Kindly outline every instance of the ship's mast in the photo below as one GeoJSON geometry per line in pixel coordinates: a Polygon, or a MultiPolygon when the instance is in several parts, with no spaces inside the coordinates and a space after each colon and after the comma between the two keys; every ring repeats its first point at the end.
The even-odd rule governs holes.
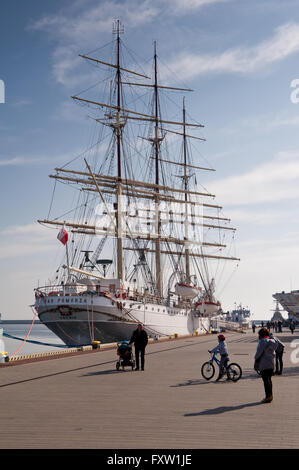
{"type": "Polygon", "coordinates": [[[161,268],[161,246],[160,242],[161,220],[161,216],[159,208],[160,199],[159,196],[159,150],[160,146],[159,129],[159,110],[158,87],[158,80],[157,61],[156,40],[154,43],[154,85],[155,107],[155,137],[154,141],[155,155],[155,183],[157,186],[156,193],[156,222],[157,226],[156,228],[157,238],[155,242],[156,269],[156,282],[157,292],[160,297],[163,293],[162,281],[161,268]]]}
{"type": "Polygon", "coordinates": [[[117,137],[117,158],[118,178],[120,179],[122,176],[121,153],[121,122],[120,118],[121,106],[121,81],[120,58],[120,35],[121,31],[120,24],[120,20],[116,20],[116,29],[113,30],[117,35],[117,129],[116,133],[117,137]]]}
{"type": "MultiPolygon", "coordinates": [[[[56,174],[49,176],[63,182],[75,183],[81,186],[81,190],[97,192],[105,205],[104,197],[113,195],[115,199],[115,216],[110,214],[111,222],[109,226],[88,225],[86,221],[80,224],[75,221],[61,222],[57,220],[38,220],[43,224],[59,226],[65,225],[77,234],[112,236],[117,241],[117,275],[118,279],[124,279],[124,265],[123,254],[125,250],[140,251],[135,242],[135,247],[123,246],[123,239],[132,240],[143,240],[152,241],[152,248],[142,247],[142,255],[144,259],[146,254],[153,254],[155,259],[155,276],[156,292],[158,296],[163,297],[163,281],[161,265],[161,255],[185,256],[186,281],[190,281],[190,261],[197,258],[206,259],[240,260],[238,258],[228,257],[199,252],[197,246],[223,248],[227,246],[220,243],[203,243],[196,241],[190,241],[189,224],[189,210],[199,206],[211,209],[222,209],[217,205],[204,202],[197,197],[214,198],[213,194],[193,190],[189,188],[190,168],[208,171],[215,171],[211,168],[205,168],[189,164],[187,142],[190,138],[205,140],[197,136],[189,135],[188,128],[202,128],[202,124],[186,122],[185,100],[183,107],[183,122],[161,119],[159,105],[159,88],[187,92],[193,90],[168,86],[163,86],[158,83],[158,63],[156,41],[154,45],[154,80],[150,82],[150,77],[135,71],[130,70],[121,66],[121,43],[120,36],[123,31],[120,21],[115,20],[113,32],[116,36],[116,58],[115,63],[108,63],[99,59],[80,54],[81,57],[94,63],[104,65],[115,69],[115,102],[104,103],[72,95],[73,99],[90,106],[96,106],[110,110],[107,120],[92,118],[102,124],[110,126],[113,130],[116,150],[116,172],[115,176],[93,173],[87,162],[88,172],[61,168],[56,168],[56,174]],[[123,161],[125,157],[122,146],[123,130],[127,120],[139,121],[154,125],[154,135],[148,139],[152,144],[152,157],[154,161],[154,181],[150,182],[142,180],[126,178],[123,174],[123,161]],[[155,233],[150,229],[145,234],[143,230],[133,230],[122,224],[122,196],[152,201],[155,205],[155,216],[151,219],[156,225],[155,233]],[[135,110],[128,109],[123,100],[122,93],[123,85],[142,87],[151,87],[154,92],[151,114],[145,114],[135,110]],[[169,211],[161,208],[160,201],[175,204],[185,204],[185,214],[175,214],[185,218],[185,232],[183,237],[165,236],[161,231],[162,224],[167,222],[165,215],[169,216],[169,211]],[[162,140],[168,132],[183,136],[184,148],[182,161],[178,162],[160,158],[160,149],[162,140]],[[160,166],[161,162],[173,165],[183,166],[183,177],[184,183],[182,188],[170,187],[161,181],[160,166]],[[149,83],[134,83],[122,80],[124,73],[148,79],[149,83]],[[182,126],[183,132],[174,131],[168,128],[172,126],[182,126]],[[178,245],[180,252],[176,250],[172,245],[178,245]],[[163,125],[163,132],[158,128],[163,125]]],[[[211,229],[236,230],[231,227],[219,225],[221,220],[229,223],[229,219],[211,214],[207,215],[192,214],[192,226],[201,226],[211,229]],[[214,224],[214,220],[219,222],[214,224]]],[[[183,220],[174,220],[175,223],[182,225],[183,220]]],[[[145,218],[139,213],[138,220],[145,218]]],[[[130,213],[126,217],[133,217],[130,213]]]]}
{"type": "Polygon", "coordinates": [[[120,20],[117,20],[114,32],[117,36],[117,72],[116,76],[117,86],[117,122],[116,127],[117,149],[117,159],[118,177],[117,198],[116,215],[117,237],[117,271],[119,279],[123,279],[123,250],[122,227],[122,186],[121,181],[122,175],[122,171],[121,138],[122,131],[121,114],[121,79],[120,56],[120,35],[123,30],[121,29],[120,20]]]}
{"type": "MultiPolygon", "coordinates": [[[[185,249],[185,260],[186,278],[187,282],[190,282],[190,256],[189,247],[188,218],[188,205],[187,203],[188,199],[188,195],[185,191],[185,217],[186,215],[185,222],[185,238],[186,242],[185,249]]],[[[188,184],[187,163],[187,149],[186,126],[186,116],[185,101],[185,97],[183,100],[183,152],[184,174],[184,188],[186,192],[188,189],[188,184]]]]}

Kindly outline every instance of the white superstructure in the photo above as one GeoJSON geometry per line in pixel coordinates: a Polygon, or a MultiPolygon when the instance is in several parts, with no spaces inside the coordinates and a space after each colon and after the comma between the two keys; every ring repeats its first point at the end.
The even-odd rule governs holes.
{"type": "Polygon", "coordinates": [[[276,299],[280,304],[284,310],[288,313],[288,317],[290,320],[294,320],[298,322],[299,322],[299,290],[294,290],[290,292],[287,292],[283,291],[279,293],[273,294],[274,299],[276,299]]]}

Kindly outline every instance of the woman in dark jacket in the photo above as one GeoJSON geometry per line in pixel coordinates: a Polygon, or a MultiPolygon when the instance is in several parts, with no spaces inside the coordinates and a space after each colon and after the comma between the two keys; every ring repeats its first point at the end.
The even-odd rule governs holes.
{"type": "Polygon", "coordinates": [[[139,353],[141,357],[141,370],[144,370],[144,362],[145,348],[148,342],[148,336],[146,332],[143,328],[142,324],[138,324],[138,328],[134,331],[131,338],[130,343],[134,343],[135,347],[136,366],[135,370],[139,370],[139,353]]]}
{"type": "Polygon", "coordinates": [[[256,353],[254,358],[255,360],[254,368],[259,370],[261,374],[264,383],[265,395],[265,399],[262,400],[262,403],[269,403],[273,400],[272,385],[272,376],[274,372],[275,353],[277,346],[276,342],[272,339],[269,338],[270,333],[268,329],[262,328],[259,332],[259,341],[256,353]]]}

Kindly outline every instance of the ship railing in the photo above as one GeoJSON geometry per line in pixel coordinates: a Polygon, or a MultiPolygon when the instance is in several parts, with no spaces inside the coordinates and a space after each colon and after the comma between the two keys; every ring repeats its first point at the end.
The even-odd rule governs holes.
{"type": "Polygon", "coordinates": [[[67,296],[90,295],[106,296],[110,289],[104,288],[100,289],[96,289],[91,285],[78,286],[68,285],[61,286],[63,285],[52,285],[50,286],[45,286],[34,289],[36,297],[51,296],[56,296],[63,297],[67,296]]]}
{"type": "Polygon", "coordinates": [[[244,328],[237,322],[233,322],[215,318],[213,319],[211,319],[211,325],[212,329],[222,330],[221,329],[236,331],[242,331],[244,328]]]}
{"type": "Polygon", "coordinates": [[[161,305],[165,305],[165,298],[153,295],[147,294],[145,295],[140,293],[132,295],[132,294],[127,295],[127,293],[123,298],[118,292],[118,297],[116,297],[116,291],[111,291],[106,287],[96,288],[91,285],[75,285],[71,284],[69,285],[54,285],[39,287],[35,289],[35,297],[54,297],[81,296],[88,295],[103,296],[107,296],[107,295],[113,299],[123,301],[129,300],[133,300],[142,303],[153,303],[161,305]]]}

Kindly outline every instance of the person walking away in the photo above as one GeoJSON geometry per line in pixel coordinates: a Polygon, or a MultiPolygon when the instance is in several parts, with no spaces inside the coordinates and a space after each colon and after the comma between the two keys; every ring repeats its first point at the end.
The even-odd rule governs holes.
{"type": "Polygon", "coordinates": [[[254,320],[252,323],[252,332],[255,333],[256,326],[254,320]]]}
{"type": "Polygon", "coordinates": [[[285,346],[276,336],[275,338],[271,332],[270,334],[270,339],[274,339],[275,343],[276,341],[277,347],[275,353],[276,353],[275,372],[276,375],[280,375],[282,374],[283,366],[283,359],[282,359],[284,351],[285,346]]]}
{"type": "Polygon", "coordinates": [[[282,331],[282,322],[280,319],[278,322],[278,332],[281,333],[282,331]]]}
{"type": "Polygon", "coordinates": [[[274,328],[276,334],[278,329],[278,324],[276,320],[274,323],[274,328]]]}
{"type": "Polygon", "coordinates": [[[291,331],[292,335],[294,332],[295,328],[295,324],[293,320],[290,322],[290,323],[289,327],[291,331]]]}
{"type": "Polygon", "coordinates": [[[144,360],[145,353],[145,349],[148,342],[148,336],[141,323],[139,323],[137,328],[133,333],[130,342],[130,344],[134,343],[135,349],[136,366],[135,370],[139,370],[139,366],[140,362],[139,360],[141,357],[141,370],[144,371],[144,367],[145,359],[144,360]]]}
{"type": "Polygon", "coordinates": [[[273,398],[272,381],[272,377],[274,370],[275,352],[277,348],[277,344],[274,340],[269,337],[270,333],[268,329],[263,328],[258,331],[259,341],[254,359],[255,359],[254,368],[259,370],[261,374],[263,380],[265,392],[265,397],[262,401],[262,403],[268,403],[272,402],[273,398]]]}
{"type": "Polygon", "coordinates": [[[225,339],[226,339],[224,335],[219,333],[218,338],[218,344],[215,348],[208,352],[213,353],[219,353],[221,357],[219,367],[219,373],[218,378],[215,380],[218,381],[223,377],[227,363],[229,360],[227,345],[225,339]]]}

